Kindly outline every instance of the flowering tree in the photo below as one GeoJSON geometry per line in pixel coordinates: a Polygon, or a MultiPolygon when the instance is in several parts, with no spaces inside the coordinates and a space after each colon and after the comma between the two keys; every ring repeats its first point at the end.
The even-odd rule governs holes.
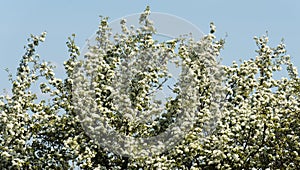
{"type": "Polygon", "coordinates": [[[166,42],[159,42],[154,40],[155,28],[148,18],[150,11],[148,7],[141,15],[140,20],[141,27],[137,29],[126,27],[126,21],[120,21],[123,33],[112,37],[107,18],[101,18],[96,40],[97,44],[89,47],[89,51],[82,61],[73,34],[67,43],[71,57],[64,63],[67,78],[63,79],[56,78],[51,64],[41,60],[36,52],[38,45],[45,40],[46,33],[36,36],[32,35],[26,47],[26,51],[20,62],[15,79],[10,79],[12,84],[11,95],[2,95],[0,101],[0,169],[65,169],[79,167],[83,169],[248,169],[252,168],[263,169],[297,169],[300,165],[300,158],[298,154],[300,150],[300,134],[299,103],[300,81],[297,72],[285,50],[285,46],[282,42],[275,48],[268,46],[268,36],[254,37],[258,48],[256,57],[238,64],[234,62],[231,66],[219,66],[218,57],[225,40],[215,40],[215,26],[211,23],[211,32],[197,41],[187,37],[182,37],[166,42]],[[172,90],[175,97],[167,99],[162,110],[160,106],[162,101],[150,98],[164,85],[169,76],[167,64],[170,60],[181,68],[182,73],[172,90]],[[49,94],[49,100],[40,99],[31,89],[38,84],[41,93],[49,94]],[[275,80],[274,74],[285,68],[289,76],[275,80]],[[108,132],[108,124],[112,133],[108,132]]]}

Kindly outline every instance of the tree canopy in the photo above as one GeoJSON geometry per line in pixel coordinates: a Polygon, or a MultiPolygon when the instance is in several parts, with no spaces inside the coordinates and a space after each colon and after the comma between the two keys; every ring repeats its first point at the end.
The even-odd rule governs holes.
{"type": "Polygon", "coordinates": [[[215,26],[211,23],[209,33],[198,40],[185,36],[162,42],[155,39],[155,27],[149,19],[150,9],[148,8],[140,15],[140,28],[127,28],[125,19],[121,21],[122,34],[112,35],[107,18],[101,17],[95,45],[89,47],[88,53],[84,54],[84,59],[80,59],[80,48],[76,45],[74,33],[68,40],[69,59],[64,62],[66,78],[60,79],[56,77],[51,63],[43,61],[37,53],[37,48],[46,38],[45,32],[38,36],[32,35],[29,39],[15,76],[10,78],[11,84],[11,94],[5,94],[0,97],[0,169],[73,169],[77,167],[84,169],[285,169],[297,169],[300,165],[300,116],[300,78],[287,53],[283,41],[274,47],[268,46],[268,36],[253,37],[257,46],[256,55],[249,60],[227,66],[221,65],[219,56],[226,40],[215,38],[215,26]],[[182,70],[175,87],[170,87],[175,97],[167,98],[164,103],[152,96],[163,87],[170,76],[167,65],[171,61],[182,70]],[[48,94],[47,101],[31,89],[37,85],[41,93],[48,94]],[[287,77],[277,78],[273,75],[280,73],[282,69],[287,71],[287,77]],[[105,127],[110,126],[110,131],[105,127]]]}

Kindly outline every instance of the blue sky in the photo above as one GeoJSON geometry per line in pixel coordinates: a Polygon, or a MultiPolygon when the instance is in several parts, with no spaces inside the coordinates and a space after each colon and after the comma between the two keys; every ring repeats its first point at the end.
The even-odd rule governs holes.
{"type": "Polygon", "coordinates": [[[217,37],[222,38],[227,34],[225,48],[221,54],[224,64],[229,65],[233,60],[248,59],[255,56],[256,45],[252,37],[268,33],[271,45],[276,46],[284,37],[288,52],[296,66],[300,69],[300,37],[299,33],[300,27],[300,1],[294,0],[261,1],[257,0],[247,1],[218,1],[214,0],[210,1],[190,0],[191,1],[175,0],[166,0],[162,1],[156,0],[149,1],[141,0],[122,0],[117,1],[91,0],[86,1],[72,0],[57,1],[35,0],[20,1],[14,0],[4,0],[0,2],[0,52],[0,78],[1,80],[0,89],[6,88],[10,88],[7,78],[7,74],[4,70],[7,68],[14,73],[24,52],[23,46],[27,43],[26,39],[32,34],[38,34],[44,31],[48,32],[47,38],[45,43],[41,44],[38,51],[42,59],[53,62],[61,67],[63,62],[68,59],[68,54],[66,45],[67,37],[74,33],[77,35],[76,40],[78,46],[83,47],[86,40],[96,31],[99,21],[99,15],[108,16],[113,20],[130,14],[142,12],[145,9],[146,5],[150,5],[152,11],[167,13],[181,17],[191,22],[200,28],[204,33],[208,33],[209,29],[209,24],[212,20],[217,27],[217,37]]]}

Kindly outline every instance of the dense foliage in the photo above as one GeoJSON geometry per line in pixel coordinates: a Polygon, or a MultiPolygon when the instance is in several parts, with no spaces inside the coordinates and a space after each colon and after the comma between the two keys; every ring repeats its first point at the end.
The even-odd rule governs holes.
{"type": "MultiPolygon", "coordinates": [[[[11,79],[12,88],[11,95],[6,94],[0,97],[0,169],[65,169],[79,167],[83,169],[220,169],[297,169],[300,165],[300,115],[300,80],[296,69],[290,61],[290,56],[286,54],[284,42],[275,47],[268,46],[268,36],[256,37],[254,39],[257,45],[256,56],[239,64],[233,62],[232,66],[218,66],[218,56],[224,44],[224,40],[216,40],[214,34],[215,28],[212,23],[210,33],[197,41],[182,37],[168,42],[159,42],[154,40],[155,29],[148,19],[150,12],[148,7],[141,16],[140,21],[141,25],[139,29],[128,29],[124,20],[121,24],[124,34],[115,36],[113,41],[107,19],[102,17],[96,39],[101,45],[90,47],[91,52],[86,55],[86,63],[79,59],[80,54],[73,35],[67,43],[69,49],[70,57],[64,64],[67,78],[63,79],[56,78],[53,69],[50,63],[42,61],[36,51],[39,44],[45,40],[46,33],[36,36],[32,35],[26,47],[26,51],[20,62],[15,79],[11,79]],[[97,68],[93,78],[96,83],[94,87],[97,107],[101,112],[90,116],[94,120],[103,117],[122,134],[137,138],[157,135],[164,132],[168,127],[180,120],[177,113],[196,102],[197,108],[193,115],[193,124],[178,139],[183,139],[161,152],[153,152],[151,156],[140,154],[129,157],[118,151],[114,152],[98,144],[100,139],[92,137],[88,126],[81,126],[88,121],[85,114],[78,114],[78,107],[83,107],[80,102],[74,101],[74,95],[81,97],[79,93],[74,93],[74,85],[82,80],[76,79],[84,74],[77,68],[88,68],[93,66],[97,68]],[[190,74],[179,81],[178,88],[172,89],[178,96],[166,102],[166,110],[153,120],[149,122],[137,121],[136,110],[143,114],[160,112],[157,107],[151,106],[150,96],[165,82],[163,78],[168,77],[167,70],[159,56],[179,57],[182,62],[182,69],[190,74]],[[130,66],[131,70],[121,75],[114,71],[122,61],[131,61],[131,57],[142,57],[146,55],[142,52],[159,50],[160,53],[147,63],[148,67],[139,67],[146,59],[137,60],[130,66]],[[132,79],[131,89],[127,97],[119,95],[115,98],[109,97],[115,88],[126,91],[128,87],[123,86],[125,79],[132,79]],[[129,98],[132,104],[129,110],[118,112],[116,101],[123,104],[129,98]],[[31,88],[38,84],[41,92],[47,94],[49,100],[41,99],[31,88]],[[285,68],[289,76],[278,79],[273,75],[285,68]],[[181,102],[186,96],[190,96],[190,103],[181,102]],[[114,76],[120,78],[119,84],[113,81],[114,76]],[[190,81],[192,88],[185,88],[190,81]],[[220,73],[212,68],[221,69],[220,73]],[[210,68],[204,61],[209,61],[210,68]],[[154,63],[157,59],[161,65],[154,63]],[[211,72],[218,73],[212,76],[211,72]],[[130,77],[121,77],[126,75],[130,77]]],[[[132,152],[138,152],[137,148],[133,148],[132,152]]],[[[91,125],[94,129],[97,123],[91,125]]]]}

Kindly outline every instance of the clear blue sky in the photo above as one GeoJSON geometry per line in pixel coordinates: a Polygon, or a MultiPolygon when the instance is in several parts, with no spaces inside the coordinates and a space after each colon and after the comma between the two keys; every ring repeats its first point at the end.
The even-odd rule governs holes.
{"type": "Polygon", "coordinates": [[[146,5],[150,5],[152,11],[172,14],[184,18],[199,27],[204,33],[208,33],[209,29],[209,24],[212,20],[217,27],[217,31],[216,35],[221,38],[228,34],[226,41],[225,48],[221,55],[224,61],[223,64],[229,65],[233,60],[248,59],[255,56],[256,46],[252,36],[259,36],[268,31],[269,37],[272,45],[278,44],[283,37],[286,43],[288,52],[292,57],[292,61],[300,68],[300,37],[299,33],[300,27],[300,1],[294,0],[261,1],[257,0],[247,1],[220,1],[213,0],[209,1],[191,0],[187,1],[181,0],[165,0],[161,1],[157,0],[148,1],[144,0],[121,0],[117,1],[91,0],[86,1],[72,0],[57,1],[35,0],[20,1],[14,0],[4,0],[0,2],[0,60],[0,78],[1,80],[0,89],[9,88],[7,73],[3,70],[8,67],[14,74],[24,50],[23,47],[25,45],[30,34],[38,34],[44,31],[48,32],[46,42],[41,45],[38,51],[42,58],[62,66],[63,61],[67,60],[68,56],[66,45],[67,37],[74,33],[77,35],[76,42],[81,47],[85,44],[85,40],[91,36],[97,28],[99,20],[99,15],[108,16],[113,20],[129,14],[142,12],[145,9],[146,5]]]}

